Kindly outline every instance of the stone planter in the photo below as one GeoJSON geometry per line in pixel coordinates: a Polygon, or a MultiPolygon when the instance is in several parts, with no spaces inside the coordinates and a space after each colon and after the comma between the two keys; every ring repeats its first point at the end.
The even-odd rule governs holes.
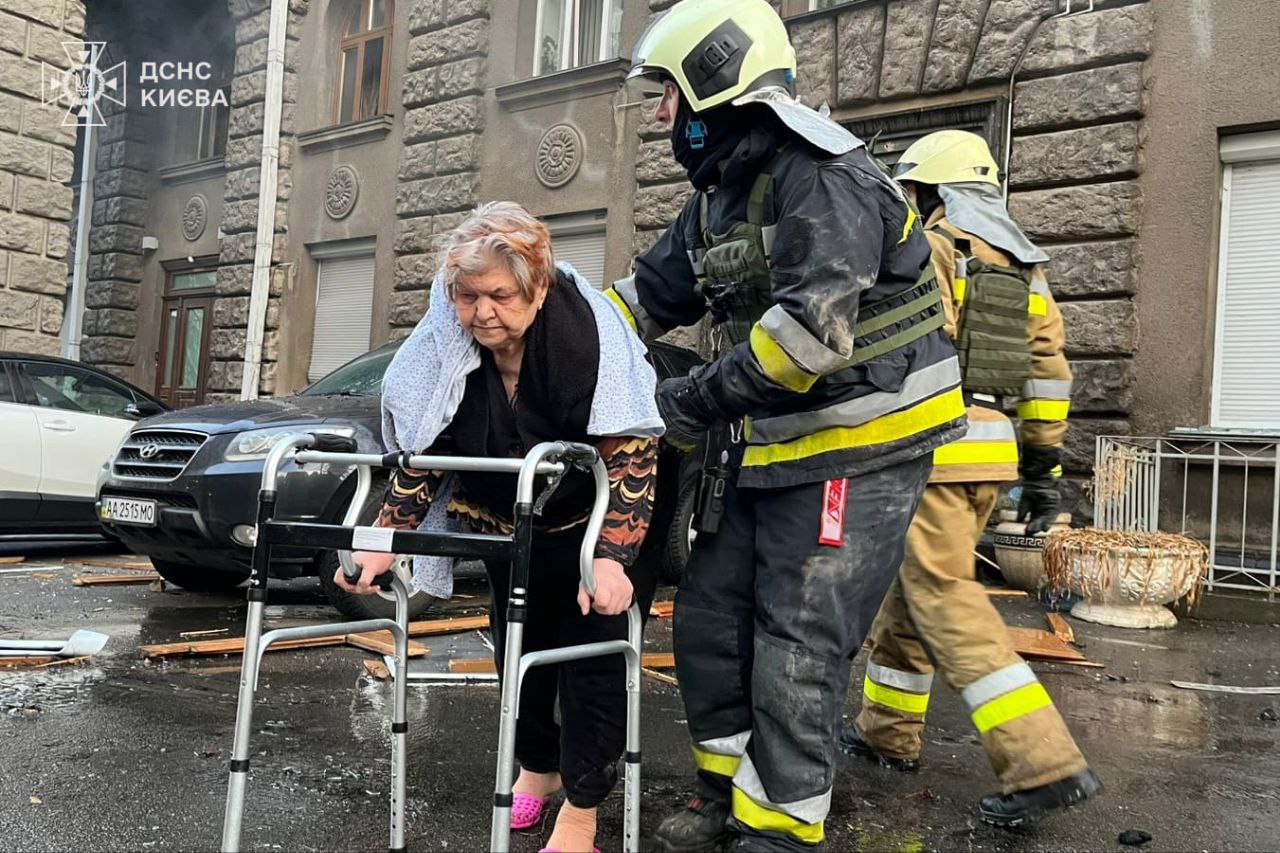
{"type": "MultiPolygon", "coordinates": [[[[1006,581],[1011,587],[1034,593],[1038,591],[1045,581],[1043,558],[1045,535],[1025,536],[1025,523],[1016,521],[1016,511],[1002,510],[999,515],[1000,520],[993,537],[993,542],[997,563],[1006,581]]],[[[1069,529],[1071,517],[1070,513],[1060,513],[1051,529],[1052,531],[1069,529]]]]}
{"type": "Polygon", "coordinates": [[[1187,537],[1168,534],[1083,529],[1052,533],[1046,540],[1044,558],[1047,579],[1055,588],[1071,590],[1085,599],[1073,607],[1070,615],[1080,619],[1119,627],[1142,628],[1172,628],[1178,620],[1166,606],[1186,596],[1195,599],[1207,571],[1207,550],[1203,544],[1187,537]]]}

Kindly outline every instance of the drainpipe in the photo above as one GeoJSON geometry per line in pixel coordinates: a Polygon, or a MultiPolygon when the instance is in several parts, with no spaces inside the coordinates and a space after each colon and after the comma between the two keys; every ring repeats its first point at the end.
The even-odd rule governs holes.
{"type": "Polygon", "coordinates": [[[1087,0],[1087,7],[1073,10],[1074,0],[1063,0],[1064,7],[1062,12],[1042,18],[1037,21],[1020,54],[1011,73],[1008,86],[1007,107],[1002,171],[1004,200],[1007,205],[1009,195],[1011,154],[1012,148],[1014,100],[1017,77],[1033,42],[1045,22],[1049,20],[1076,16],[1094,11],[1095,0],[1087,0]]]}
{"type": "MultiPolygon", "coordinates": [[[[91,223],[93,202],[93,180],[96,162],[95,141],[95,117],[98,74],[90,74],[87,101],[91,106],[90,122],[83,127],[84,132],[79,187],[79,201],[76,226],[76,248],[73,260],[71,289],[64,314],[62,334],[62,354],[64,358],[79,360],[80,356],[89,252],[89,231],[91,223]]],[[[100,57],[101,45],[90,43],[89,68],[97,69],[100,57]]]]}
{"type": "Polygon", "coordinates": [[[255,253],[248,316],[241,395],[242,400],[256,399],[258,395],[266,314],[270,287],[277,194],[280,125],[282,110],[285,41],[289,0],[271,0],[266,66],[266,78],[255,253]]]}

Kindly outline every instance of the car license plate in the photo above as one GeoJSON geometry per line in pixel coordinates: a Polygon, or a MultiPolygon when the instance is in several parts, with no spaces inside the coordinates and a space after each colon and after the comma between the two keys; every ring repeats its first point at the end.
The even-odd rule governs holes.
{"type": "Polygon", "coordinates": [[[100,514],[101,520],[124,524],[147,526],[156,526],[156,502],[151,500],[143,500],[108,497],[101,500],[100,514]]]}

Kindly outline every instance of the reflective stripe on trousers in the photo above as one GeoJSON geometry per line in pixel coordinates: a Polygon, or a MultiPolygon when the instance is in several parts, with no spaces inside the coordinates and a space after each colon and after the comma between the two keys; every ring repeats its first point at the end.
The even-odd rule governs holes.
{"type": "Polygon", "coordinates": [[[864,696],[869,701],[905,713],[923,715],[927,709],[933,677],[932,673],[916,673],[895,669],[869,661],[864,682],[864,696]]]}
{"type": "Polygon", "coordinates": [[[1026,662],[1011,665],[991,673],[966,687],[962,692],[962,696],[969,708],[975,727],[983,734],[997,727],[1044,707],[1052,705],[1051,699],[1026,662]]]}

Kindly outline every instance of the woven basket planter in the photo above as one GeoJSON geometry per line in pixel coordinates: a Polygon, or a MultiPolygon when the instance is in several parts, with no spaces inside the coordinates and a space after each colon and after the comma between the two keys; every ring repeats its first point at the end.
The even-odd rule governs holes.
{"type": "Polygon", "coordinates": [[[1185,597],[1193,604],[1206,576],[1208,563],[1208,549],[1201,543],[1185,536],[1163,533],[1108,531],[1087,528],[1053,532],[1047,538],[1044,549],[1044,562],[1047,580],[1054,588],[1070,590],[1085,599],[1073,607],[1070,615],[1084,620],[1121,627],[1142,628],[1172,628],[1178,621],[1167,605],[1185,597]]]}

